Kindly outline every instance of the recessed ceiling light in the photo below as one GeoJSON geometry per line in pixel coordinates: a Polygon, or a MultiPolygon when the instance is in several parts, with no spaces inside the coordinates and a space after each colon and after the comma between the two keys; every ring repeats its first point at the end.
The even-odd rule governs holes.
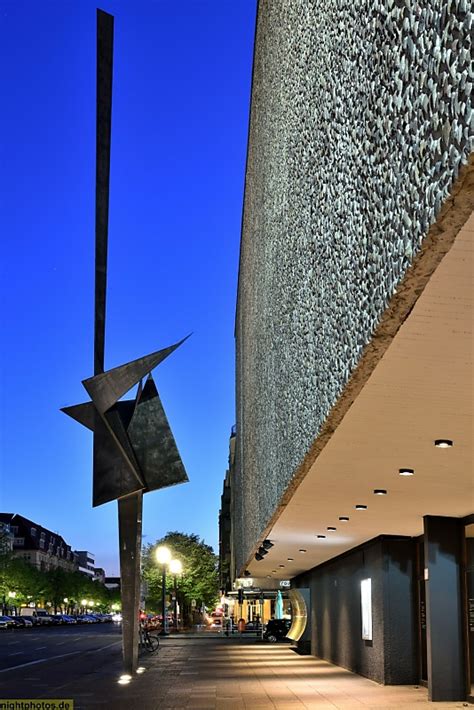
{"type": "Polygon", "coordinates": [[[326,528],[328,529],[326,530],[331,531],[335,531],[338,529],[335,527],[330,526],[326,528]]]}
{"type": "Polygon", "coordinates": [[[267,575],[266,577],[270,579],[271,578],[271,574],[267,575]]]}
{"type": "Polygon", "coordinates": [[[351,519],[349,517],[345,516],[341,516],[340,515],[339,520],[343,522],[347,522],[351,519]]]}
{"type": "Polygon", "coordinates": [[[272,573],[276,573],[277,572],[276,568],[275,570],[272,570],[272,573]]]}
{"type": "Polygon", "coordinates": [[[354,506],[356,510],[365,510],[367,509],[367,505],[362,504],[358,504],[354,506]]]}
{"type": "Polygon", "coordinates": [[[301,553],[305,553],[308,551],[305,549],[299,549],[299,552],[301,553]]]}
{"type": "Polygon", "coordinates": [[[294,558],[287,558],[288,561],[294,561],[294,558]]]}
{"type": "Polygon", "coordinates": [[[326,536],[324,535],[319,534],[318,533],[317,538],[326,538],[326,536]]]}
{"type": "Polygon", "coordinates": [[[279,566],[280,568],[284,568],[286,566],[284,564],[280,564],[279,566]]]}
{"type": "Polygon", "coordinates": [[[453,446],[453,442],[452,440],[444,439],[436,439],[434,443],[436,447],[441,448],[449,448],[453,446]]]}
{"type": "Polygon", "coordinates": [[[399,469],[399,475],[404,476],[413,476],[414,474],[414,469],[406,468],[403,468],[399,469]]]}
{"type": "Polygon", "coordinates": [[[387,495],[387,490],[385,489],[374,489],[373,491],[374,495],[387,495]]]}

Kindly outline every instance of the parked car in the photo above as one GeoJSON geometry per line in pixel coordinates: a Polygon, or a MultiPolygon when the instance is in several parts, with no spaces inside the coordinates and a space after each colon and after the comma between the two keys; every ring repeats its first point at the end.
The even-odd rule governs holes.
{"type": "Polygon", "coordinates": [[[29,628],[33,626],[33,624],[31,620],[30,619],[23,616],[14,616],[16,617],[11,617],[15,622],[17,627],[29,628]]]}
{"type": "Polygon", "coordinates": [[[61,625],[63,622],[61,618],[57,614],[55,615],[51,615],[50,618],[50,625],[61,625]]]}
{"type": "Polygon", "coordinates": [[[40,623],[37,618],[31,615],[23,615],[17,618],[22,619],[29,622],[32,626],[36,626],[40,624],[40,623]]]}
{"type": "Polygon", "coordinates": [[[24,617],[28,618],[33,621],[35,625],[42,624],[47,625],[51,624],[51,614],[45,609],[30,607],[20,607],[20,617],[24,617]]]}
{"type": "Polygon", "coordinates": [[[76,617],[78,623],[84,623],[89,624],[94,623],[98,623],[98,619],[93,616],[89,614],[81,614],[76,617]]]}
{"type": "Polygon", "coordinates": [[[104,623],[110,620],[107,617],[107,615],[100,613],[94,613],[90,615],[92,616],[98,620],[98,622],[103,623],[104,623]]]}
{"type": "Polygon", "coordinates": [[[67,614],[57,614],[56,616],[60,618],[61,619],[61,623],[66,624],[77,624],[77,620],[72,616],[67,614]]]}
{"type": "Polygon", "coordinates": [[[0,628],[8,629],[9,628],[14,628],[15,624],[12,618],[8,616],[2,615],[0,617],[0,628]]]}
{"type": "Polygon", "coordinates": [[[285,639],[291,625],[291,621],[287,619],[272,619],[267,622],[266,628],[262,637],[267,640],[271,643],[274,643],[280,640],[284,640],[285,639]]]}

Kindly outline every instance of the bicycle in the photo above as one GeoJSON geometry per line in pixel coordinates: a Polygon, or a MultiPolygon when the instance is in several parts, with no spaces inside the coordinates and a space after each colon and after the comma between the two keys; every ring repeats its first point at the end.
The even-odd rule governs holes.
{"type": "Polygon", "coordinates": [[[146,626],[140,626],[139,647],[145,649],[147,652],[152,653],[158,650],[159,646],[159,637],[150,633],[146,626]]]}

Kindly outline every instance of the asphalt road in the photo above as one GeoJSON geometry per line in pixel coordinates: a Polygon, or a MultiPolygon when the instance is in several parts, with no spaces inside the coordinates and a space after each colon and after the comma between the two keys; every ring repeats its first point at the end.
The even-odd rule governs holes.
{"type": "Polygon", "coordinates": [[[79,678],[87,678],[120,657],[121,649],[121,628],[115,624],[84,625],[10,630],[0,630],[0,696],[24,698],[31,697],[54,697],[50,692],[58,693],[70,683],[79,678]]]}

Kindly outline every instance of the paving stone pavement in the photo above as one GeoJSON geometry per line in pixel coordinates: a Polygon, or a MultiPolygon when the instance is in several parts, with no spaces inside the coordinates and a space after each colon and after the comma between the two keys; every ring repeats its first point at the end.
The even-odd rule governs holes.
{"type": "Polygon", "coordinates": [[[467,707],[467,703],[433,703],[428,701],[426,688],[411,686],[383,686],[314,657],[296,655],[287,644],[271,645],[248,639],[242,641],[209,635],[205,637],[172,637],[162,640],[158,653],[141,657],[140,661],[145,671],[124,685],[118,683],[121,672],[117,654],[104,672],[104,667],[62,688],[61,696],[75,699],[75,710],[183,710],[189,708],[197,710],[261,710],[273,708],[280,710],[300,709],[323,710],[381,710],[390,709],[417,710],[443,708],[447,709],[467,707]]]}

